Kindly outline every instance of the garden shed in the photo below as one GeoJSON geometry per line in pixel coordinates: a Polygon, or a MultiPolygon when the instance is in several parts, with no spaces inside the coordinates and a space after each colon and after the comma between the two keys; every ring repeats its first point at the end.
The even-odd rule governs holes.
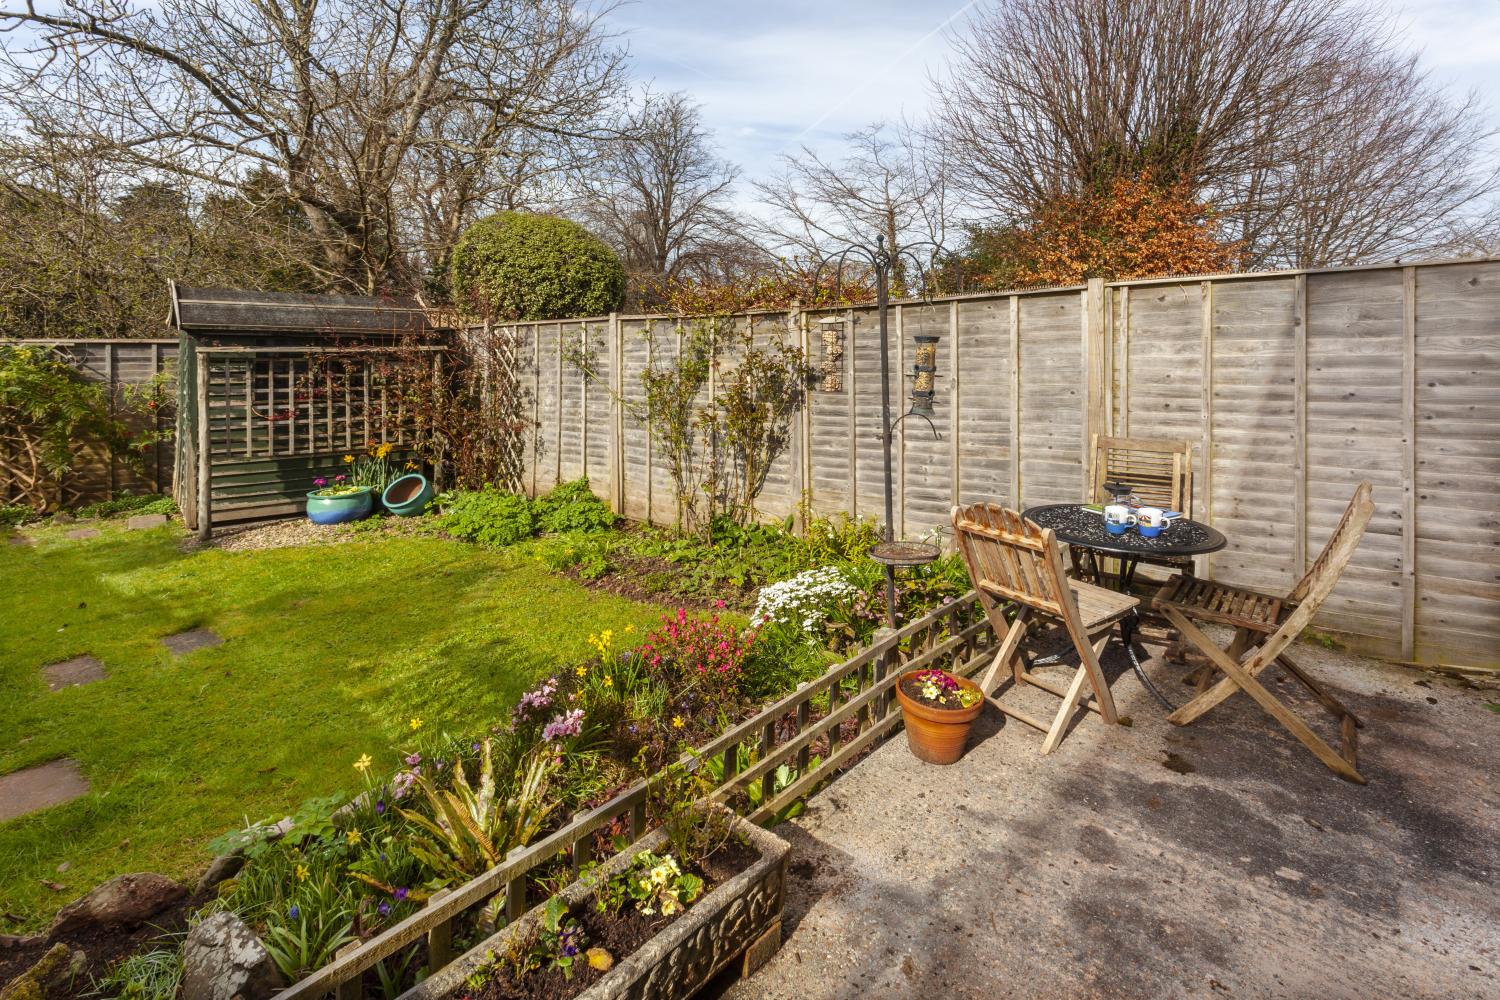
{"type": "Polygon", "coordinates": [[[337,474],[345,457],[375,444],[393,443],[397,459],[412,446],[412,423],[391,380],[394,365],[439,364],[449,330],[433,324],[423,306],[414,299],[274,293],[185,287],[171,285],[168,323],[179,335],[175,497],[189,527],[206,539],[218,525],[301,513],[315,478],[337,474]]]}

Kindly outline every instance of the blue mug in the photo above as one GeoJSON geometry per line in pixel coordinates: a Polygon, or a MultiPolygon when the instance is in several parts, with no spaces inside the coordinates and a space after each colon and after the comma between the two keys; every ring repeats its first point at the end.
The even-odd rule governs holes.
{"type": "Polygon", "coordinates": [[[1182,516],[1179,512],[1169,511],[1154,507],[1142,507],[1138,512],[1137,520],[1139,533],[1144,537],[1151,538],[1157,537],[1173,523],[1182,516]]]}

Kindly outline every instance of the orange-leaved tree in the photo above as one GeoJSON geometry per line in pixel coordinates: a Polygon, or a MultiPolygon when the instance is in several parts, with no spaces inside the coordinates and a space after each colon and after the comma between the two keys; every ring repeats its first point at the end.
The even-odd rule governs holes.
{"type": "Polygon", "coordinates": [[[1159,275],[1235,271],[1239,261],[1239,245],[1222,239],[1212,207],[1196,199],[1187,183],[1160,183],[1147,171],[1134,176],[1120,176],[1083,195],[1059,195],[1024,224],[1000,229],[984,229],[974,233],[970,257],[984,284],[993,287],[1078,283],[1091,276],[1118,279],[1159,275]]]}

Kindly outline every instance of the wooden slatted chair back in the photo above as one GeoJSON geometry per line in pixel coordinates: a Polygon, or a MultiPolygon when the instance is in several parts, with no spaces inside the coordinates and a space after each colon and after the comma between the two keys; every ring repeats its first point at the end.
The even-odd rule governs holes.
{"type": "Polygon", "coordinates": [[[1371,484],[1367,481],[1359,485],[1342,519],[1310,570],[1298,584],[1288,599],[1301,602],[1269,638],[1259,646],[1246,668],[1252,675],[1260,664],[1268,664],[1281,655],[1311,622],[1319,609],[1338,583],[1360,542],[1374,510],[1371,494],[1371,484]]]}
{"type": "Polygon", "coordinates": [[[1111,499],[1102,486],[1107,482],[1122,482],[1130,485],[1133,492],[1143,503],[1181,512],[1188,517],[1192,517],[1192,444],[1186,440],[1110,437],[1095,434],[1092,438],[1092,502],[1103,503],[1111,499]]]}
{"type": "MultiPolygon", "coordinates": [[[[1361,507],[1368,506],[1373,512],[1372,485],[1368,480],[1360,483],[1334,530],[1319,555],[1286,598],[1289,603],[1299,603],[1305,601],[1318,580],[1325,574],[1328,562],[1339,552],[1344,551],[1343,540],[1352,531],[1362,534],[1369,519],[1369,513],[1356,525],[1361,507]]],[[[1353,554],[1353,547],[1348,547],[1345,562],[1353,554]]],[[[1341,574],[1343,570],[1342,566],[1337,570],[1341,574]]]]}
{"type": "Polygon", "coordinates": [[[1077,609],[1068,584],[1053,531],[1040,527],[1017,512],[995,504],[980,503],[954,507],[952,514],[957,546],[967,566],[972,583],[989,604],[995,599],[1024,605],[1051,617],[1070,620],[1082,635],[1077,609]]]}

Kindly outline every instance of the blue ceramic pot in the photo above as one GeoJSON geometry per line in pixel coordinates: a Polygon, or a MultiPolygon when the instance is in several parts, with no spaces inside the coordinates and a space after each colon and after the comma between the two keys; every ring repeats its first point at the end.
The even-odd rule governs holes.
{"type": "Polygon", "coordinates": [[[382,497],[382,504],[388,512],[397,516],[406,517],[421,515],[433,496],[431,485],[425,477],[418,473],[411,473],[394,480],[386,489],[382,497]]]}
{"type": "Polygon", "coordinates": [[[357,490],[334,496],[321,496],[314,492],[308,493],[306,512],[309,520],[316,524],[338,524],[358,520],[368,515],[372,510],[374,498],[370,487],[361,487],[357,490]]]}

